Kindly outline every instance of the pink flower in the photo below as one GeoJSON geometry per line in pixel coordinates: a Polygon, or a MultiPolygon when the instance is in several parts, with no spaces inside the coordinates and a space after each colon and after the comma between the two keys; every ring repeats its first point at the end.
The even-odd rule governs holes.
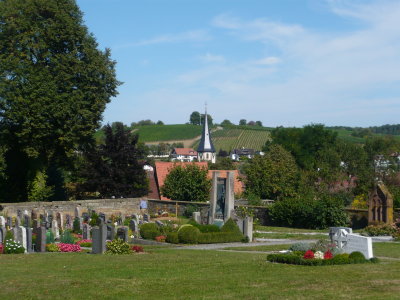
{"type": "Polygon", "coordinates": [[[61,252],[80,252],[81,250],[81,249],[80,245],[68,244],[62,243],[57,244],[57,245],[61,252]]]}
{"type": "Polygon", "coordinates": [[[80,240],[75,243],[78,245],[80,245],[82,243],[92,243],[92,240],[88,239],[84,239],[86,240],[80,240]]]}

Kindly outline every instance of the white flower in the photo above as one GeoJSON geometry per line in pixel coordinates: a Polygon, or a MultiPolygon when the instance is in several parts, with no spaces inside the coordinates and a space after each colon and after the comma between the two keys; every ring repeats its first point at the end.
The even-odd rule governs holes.
{"type": "Polygon", "coordinates": [[[324,256],[323,252],[319,251],[316,251],[314,255],[314,258],[317,259],[323,259],[324,257],[324,256]]]}

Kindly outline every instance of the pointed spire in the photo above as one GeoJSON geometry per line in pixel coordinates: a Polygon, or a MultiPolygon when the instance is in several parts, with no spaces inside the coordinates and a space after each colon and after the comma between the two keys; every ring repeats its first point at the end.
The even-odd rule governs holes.
{"type": "Polygon", "coordinates": [[[208,126],[207,106],[207,103],[205,103],[205,115],[203,124],[203,128],[201,140],[197,150],[197,152],[216,152],[213,144],[211,138],[208,126]]]}

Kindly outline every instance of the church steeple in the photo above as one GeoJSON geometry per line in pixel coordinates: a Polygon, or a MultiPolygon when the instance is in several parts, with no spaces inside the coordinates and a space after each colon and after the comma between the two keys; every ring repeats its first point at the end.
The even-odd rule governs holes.
{"type": "Polygon", "coordinates": [[[215,164],[216,158],[216,153],[214,145],[213,145],[209,130],[208,124],[207,109],[207,105],[205,108],[205,115],[203,125],[203,129],[201,138],[200,143],[197,150],[198,154],[198,160],[201,161],[210,161],[215,164]]]}

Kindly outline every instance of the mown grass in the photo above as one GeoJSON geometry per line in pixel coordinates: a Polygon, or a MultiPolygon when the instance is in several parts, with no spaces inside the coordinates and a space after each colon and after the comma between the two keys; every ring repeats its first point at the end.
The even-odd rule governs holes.
{"type": "Polygon", "coordinates": [[[166,249],[147,254],[112,256],[84,254],[69,254],[55,253],[20,255],[0,255],[0,279],[2,283],[0,291],[1,299],[339,299],[392,299],[397,297],[400,292],[400,261],[385,261],[379,264],[348,265],[313,267],[276,264],[266,262],[266,254],[191,250],[176,250],[166,249]]]}
{"type": "Polygon", "coordinates": [[[259,238],[276,239],[282,239],[303,240],[308,240],[323,239],[327,239],[328,237],[327,235],[321,234],[317,234],[309,235],[298,233],[255,233],[254,232],[253,237],[259,238]]]}

